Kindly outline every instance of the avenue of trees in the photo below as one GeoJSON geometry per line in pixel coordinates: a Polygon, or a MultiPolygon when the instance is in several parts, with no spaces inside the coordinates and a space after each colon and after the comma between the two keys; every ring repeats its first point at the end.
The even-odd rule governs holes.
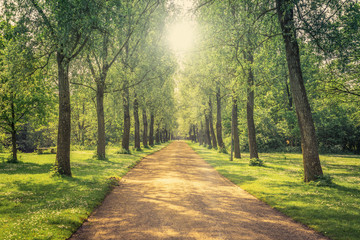
{"type": "Polygon", "coordinates": [[[179,119],[180,131],[191,139],[211,148],[216,148],[223,152],[233,149],[235,158],[241,158],[241,151],[250,151],[250,158],[259,158],[259,151],[302,151],[304,166],[304,181],[314,180],[323,175],[318,152],[360,152],[359,90],[359,37],[360,5],[355,1],[300,1],[286,0],[266,1],[246,0],[240,1],[228,0],[226,1],[199,1],[194,12],[198,25],[199,36],[195,51],[187,56],[186,66],[180,74],[182,80],[179,84],[179,119]]]}
{"type": "Polygon", "coordinates": [[[193,15],[197,23],[198,36],[192,52],[188,53],[179,65],[166,43],[166,28],[176,17],[177,10],[172,0],[48,0],[1,0],[0,9],[0,146],[11,149],[10,162],[17,162],[17,151],[31,152],[40,147],[57,147],[56,170],[59,174],[71,176],[70,150],[77,148],[96,148],[96,159],[106,160],[106,147],[111,144],[118,145],[120,153],[129,153],[132,145],[137,150],[171,139],[175,136],[185,136],[205,146],[224,152],[234,152],[234,158],[241,158],[241,151],[249,151],[251,159],[258,159],[264,151],[303,151],[304,181],[315,180],[323,175],[318,152],[360,152],[360,113],[359,109],[360,91],[359,73],[360,43],[360,4],[356,1],[334,0],[194,0],[193,15]]]}
{"type": "Polygon", "coordinates": [[[100,160],[106,159],[106,144],[122,144],[121,153],[130,153],[130,145],[134,145],[136,150],[169,140],[175,125],[173,115],[174,108],[172,75],[175,69],[173,57],[164,45],[164,31],[166,22],[172,16],[167,1],[149,0],[128,1],[76,0],[57,1],[15,0],[1,2],[2,9],[0,23],[0,85],[0,121],[2,146],[12,146],[12,154],[8,161],[17,162],[17,149],[27,152],[31,152],[40,147],[57,147],[56,160],[56,170],[59,174],[71,176],[70,148],[89,148],[96,146],[96,157],[100,160]]]}

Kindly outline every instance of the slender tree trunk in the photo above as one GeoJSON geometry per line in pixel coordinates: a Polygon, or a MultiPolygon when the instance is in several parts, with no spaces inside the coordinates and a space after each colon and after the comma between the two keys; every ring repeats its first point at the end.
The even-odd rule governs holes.
{"type": "MultiPolygon", "coordinates": [[[[83,118],[81,125],[81,143],[83,147],[85,144],[85,119],[83,118]]],[[[82,114],[85,115],[85,104],[83,101],[82,110],[82,114]]]]}
{"type": "Polygon", "coordinates": [[[143,115],[142,113],[143,117],[143,144],[144,148],[147,148],[148,146],[148,124],[146,110],[144,107],[143,111],[143,115]]]}
{"type": "Polygon", "coordinates": [[[150,123],[149,138],[149,144],[150,146],[154,146],[154,115],[155,114],[151,113],[150,119],[150,123]]]}
{"type": "Polygon", "coordinates": [[[134,125],[135,131],[134,135],[135,140],[134,145],[136,150],[141,150],[140,141],[140,127],[138,111],[138,102],[136,94],[135,96],[133,110],[134,110],[133,115],[134,113],[134,125]]]}
{"type": "MultiPolygon", "coordinates": [[[[247,119],[248,133],[249,145],[250,159],[253,158],[258,158],[258,153],[257,149],[256,136],[255,126],[254,119],[254,78],[252,69],[250,66],[248,74],[248,86],[247,91],[248,95],[247,100],[247,119]]],[[[253,61],[253,56],[251,52],[248,52],[248,60],[252,65],[253,61]]]]}
{"type": "Polygon", "coordinates": [[[104,108],[104,82],[100,80],[97,84],[96,95],[97,104],[96,107],[97,113],[98,127],[97,131],[98,135],[97,144],[97,155],[98,159],[103,160],[104,160],[106,156],[105,155],[106,142],[105,135],[105,129],[104,108]]]}
{"type": "Polygon", "coordinates": [[[193,130],[194,142],[197,142],[198,138],[197,140],[196,128],[196,125],[193,125],[193,130]]]}
{"type": "Polygon", "coordinates": [[[216,127],[217,139],[220,150],[220,151],[224,151],[225,149],[225,145],[222,138],[222,127],[221,110],[221,100],[220,91],[220,87],[217,87],[216,97],[217,107],[217,118],[216,127]]]}
{"type": "Polygon", "coordinates": [[[57,52],[58,79],[59,93],[59,114],[58,131],[57,146],[56,165],[58,169],[58,174],[64,175],[71,176],[70,155],[70,148],[71,126],[71,114],[70,101],[69,78],[68,73],[69,67],[69,63],[65,60],[65,56],[61,53],[57,52]]]}
{"type": "Polygon", "coordinates": [[[210,133],[209,121],[208,114],[205,113],[205,133],[206,145],[210,148],[212,148],[210,133]]]}
{"type": "Polygon", "coordinates": [[[213,148],[217,149],[217,142],[215,133],[213,125],[213,120],[212,103],[210,95],[209,98],[209,103],[208,101],[209,107],[209,122],[210,128],[213,147],[213,148]]]}
{"type": "Polygon", "coordinates": [[[289,111],[292,110],[292,97],[290,93],[290,90],[288,84],[287,77],[285,77],[284,80],[286,92],[286,95],[288,103],[287,105],[289,106],[287,107],[289,111]]]}
{"type": "Polygon", "coordinates": [[[303,155],[304,173],[304,182],[315,180],[323,174],[318,152],[318,144],[317,140],[309,102],[308,101],[303,79],[300,61],[299,48],[297,41],[293,12],[293,0],[276,0],[276,4],[278,19],[280,24],[285,45],[286,54],[290,79],[290,88],[292,93],[301,134],[301,142],[303,155]]]}
{"type": "Polygon", "coordinates": [[[122,146],[123,150],[128,151],[129,153],[130,134],[130,129],[131,125],[130,118],[130,107],[129,105],[130,99],[128,86],[128,82],[126,80],[124,83],[123,106],[124,116],[124,126],[123,133],[122,146]]]}
{"type": "Polygon", "coordinates": [[[11,113],[12,117],[11,122],[11,128],[12,146],[12,157],[11,162],[16,162],[18,161],[17,156],[17,145],[16,147],[17,140],[16,136],[15,119],[15,109],[13,99],[12,97],[11,102],[11,113]]]}
{"type": "Polygon", "coordinates": [[[17,143],[16,145],[17,140],[16,136],[16,132],[15,127],[14,129],[12,125],[11,137],[12,135],[12,157],[11,161],[13,162],[17,162],[18,161],[17,156],[17,143]]]}
{"type": "Polygon", "coordinates": [[[232,127],[233,139],[234,157],[237,158],[241,158],[239,139],[238,126],[238,115],[237,110],[238,112],[237,105],[237,100],[234,96],[233,98],[232,111],[232,127]]]}
{"type": "Polygon", "coordinates": [[[160,144],[160,134],[159,125],[156,130],[155,138],[156,144],[160,144]]]}
{"type": "Polygon", "coordinates": [[[199,145],[203,145],[204,143],[204,138],[203,131],[204,131],[203,127],[203,123],[201,122],[200,121],[200,125],[199,140],[199,145]]]}

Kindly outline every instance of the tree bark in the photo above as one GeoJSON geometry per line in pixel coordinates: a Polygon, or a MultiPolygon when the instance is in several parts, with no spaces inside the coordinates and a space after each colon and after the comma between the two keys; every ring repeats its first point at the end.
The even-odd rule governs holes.
{"type": "Polygon", "coordinates": [[[57,149],[56,162],[57,170],[59,174],[64,175],[71,176],[70,155],[70,148],[71,126],[71,114],[70,101],[69,78],[68,73],[69,67],[69,63],[61,52],[57,52],[58,79],[59,93],[59,119],[58,128],[57,149]]]}
{"type": "Polygon", "coordinates": [[[212,103],[210,95],[209,97],[209,103],[208,101],[209,107],[209,122],[211,134],[212,143],[212,147],[215,149],[217,149],[217,142],[215,133],[213,125],[213,120],[212,103]]]}
{"type": "Polygon", "coordinates": [[[148,146],[148,124],[146,110],[144,107],[143,111],[142,116],[143,114],[143,144],[144,148],[147,148],[148,146]]]}
{"type": "Polygon", "coordinates": [[[133,108],[134,120],[134,126],[135,130],[134,137],[135,143],[134,141],[134,146],[136,150],[141,150],[140,141],[140,131],[138,109],[138,102],[136,94],[135,95],[134,104],[133,108]]]}
{"type": "Polygon", "coordinates": [[[303,155],[304,175],[304,181],[307,182],[314,180],[323,175],[322,169],[318,152],[318,145],[310,105],[308,101],[306,91],[303,80],[300,61],[299,48],[297,41],[293,12],[293,0],[276,0],[276,6],[278,17],[281,28],[285,46],[288,67],[290,78],[290,88],[292,93],[301,134],[301,142],[303,155]]]}
{"type": "MultiPolygon", "coordinates": [[[[248,82],[247,95],[248,93],[247,102],[247,117],[248,135],[249,145],[250,159],[254,158],[258,158],[258,153],[256,139],[256,135],[254,119],[254,78],[251,66],[249,69],[248,75],[248,79],[247,84],[248,82]]],[[[253,56],[251,52],[248,52],[247,59],[250,63],[251,64],[253,64],[253,56]]]]}
{"type": "Polygon", "coordinates": [[[234,157],[237,158],[241,158],[239,139],[238,126],[238,115],[237,110],[238,112],[237,105],[237,100],[234,96],[233,98],[232,111],[232,127],[234,150],[234,157]]]}
{"type": "Polygon", "coordinates": [[[203,131],[204,133],[203,124],[201,120],[200,124],[199,139],[199,145],[203,145],[204,143],[204,138],[203,135],[204,137],[203,131]]]}
{"type": "Polygon", "coordinates": [[[157,127],[155,137],[156,144],[160,144],[160,136],[161,138],[160,133],[159,127],[157,127]]]}
{"type": "Polygon", "coordinates": [[[194,123],[193,127],[193,131],[194,141],[196,143],[198,139],[197,136],[196,130],[196,126],[194,123]]]}
{"type": "Polygon", "coordinates": [[[106,158],[105,153],[106,144],[105,129],[104,108],[104,82],[100,80],[97,84],[96,95],[97,104],[96,107],[97,113],[98,127],[97,131],[98,135],[97,144],[97,157],[99,160],[103,160],[106,158]]]}
{"type": "Polygon", "coordinates": [[[284,80],[286,93],[287,101],[288,102],[287,105],[288,107],[287,108],[289,111],[292,110],[292,96],[291,96],[288,84],[287,77],[285,77],[284,80]]]}
{"type": "Polygon", "coordinates": [[[222,127],[221,110],[221,100],[220,91],[220,87],[217,87],[216,97],[217,107],[217,118],[216,127],[217,139],[219,147],[221,152],[224,151],[225,151],[225,145],[222,138],[222,127]]]}
{"type": "Polygon", "coordinates": [[[150,123],[149,138],[149,144],[150,146],[154,146],[154,115],[155,114],[151,113],[150,119],[150,123]]]}
{"type": "Polygon", "coordinates": [[[208,114],[207,115],[205,111],[205,136],[206,142],[205,140],[206,145],[210,148],[212,148],[211,140],[210,135],[209,121],[208,114]]]}
{"type": "Polygon", "coordinates": [[[126,80],[124,83],[123,106],[124,116],[124,127],[123,132],[122,147],[125,151],[129,152],[130,134],[130,129],[131,125],[130,118],[130,108],[129,104],[130,100],[128,85],[128,83],[126,80]]]}
{"type": "Polygon", "coordinates": [[[13,100],[13,98],[12,97],[11,104],[11,113],[12,117],[11,122],[11,127],[12,151],[12,157],[11,162],[16,162],[18,161],[17,156],[17,148],[16,144],[17,140],[16,136],[15,119],[15,108],[13,100]]]}

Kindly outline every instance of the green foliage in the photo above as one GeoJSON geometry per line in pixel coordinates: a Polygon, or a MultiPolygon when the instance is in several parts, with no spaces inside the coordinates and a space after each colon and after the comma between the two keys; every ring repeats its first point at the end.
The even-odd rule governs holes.
{"type": "Polygon", "coordinates": [[[303,182],[303,176],[299,178],[299,173],[303,167],[301,154],[275,153],[268,154],[262,153],[261,158],[266,161],[266,167],[259,168],[249,166],[248,161],[249,153],[242,153],[242,159],[235,159],[230,163],[228,154],[221,154],[203,147],[199,147],[198,144],[188,143],[205,160],[213,166],[221,174],[237,185],[266,203],[289,216],[297,221],[307,225],[333,239],[342,240],[356,240],[360,234],[360,218],[357,209],[360,204],[360,156],[356,155],[321,155],[322,165],[324,172],[328,174],[314,182],[306,183],[303,182]]]}
{"type": "Polygon", "coordinates": [[[126,154],[131,155],[132,153],[130,150],[129,148],[129,150],[123,149],[120,150],[115,153],[120,154],[126,154]]]}
{"type": "Polygon", "coordinates": [[[258,158],[253,158],[249,160],[249,166],[264,166],[264,161],[258,158]]]}
{"type": "Polygon", "coordinates": [[[309,182],[311,183],[309,184],[314,184],[315,186],[326,187],[330,187],[334,186],[333,179],[330,175],[322,175],[324,176],[319,176],[316,181],[309,182]]]}

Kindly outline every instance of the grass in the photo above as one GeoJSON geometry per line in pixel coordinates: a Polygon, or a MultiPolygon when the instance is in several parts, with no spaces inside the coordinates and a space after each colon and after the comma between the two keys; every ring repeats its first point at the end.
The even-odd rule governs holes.
{"type": "Polygon", "coordinates": [[[324,173],[332,178],[332,183],[326,183],[329,177],[325,177],[325,181],[319,182],[304,183],[302,180],[302,154],[264,153],[260,154],[260,158],[264,161],[264,166],[249,166],[249,154],[242,153],[242,159],[236,159],[232,162],[229,161],[231,155],[216,152],[215,150],[210,150],[195,143],[188,142],[191,147],[198,153],[221,174],[248,192],[299,222],[305,224],[319,232],[333,239],[350,240],[360,239],[360,156],[350,155],[321,155],[320,157],[324,173]]]}
{"type": "MultiPolygon", "coordinates": [[[[124,175],[143,157],[162,148],[165,144],[157,145],[150,149],[146,148],[140,152],[134,151],[130,154],[116,154],[116,148],[108,149],[108,160],[97,160],[93,158],[94,151],[71,151],[71,162],[73,177],[51,177],[50,170],[55,162],[55,154],[45,154],[39,155],[35,153],[20,154],[20,163],[15,164],[0,162],[0,239],[67,239],[102,201],[120,177],[124,175]]],[[[0,154],[0,158],[5,158],[6,154],[0,154]]]]}

